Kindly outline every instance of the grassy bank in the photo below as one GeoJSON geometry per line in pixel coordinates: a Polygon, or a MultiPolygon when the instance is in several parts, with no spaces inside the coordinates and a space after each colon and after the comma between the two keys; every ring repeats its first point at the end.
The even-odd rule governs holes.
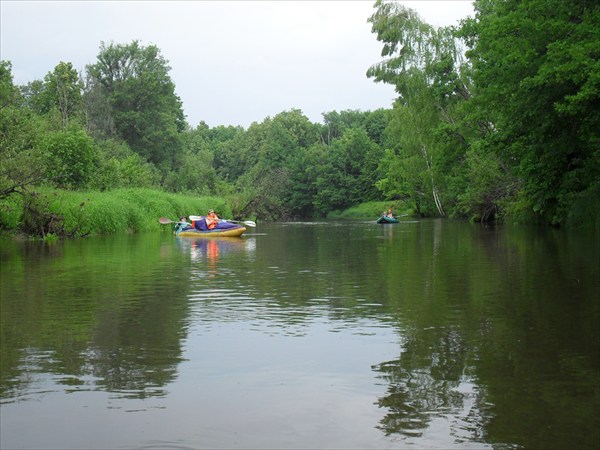
{"type": "Polygon", "coordinates": [[[22,234],[47,238],[47,236],[64,236],[73,237],[104,234],[158,230],[161,226],[158,221],[161,216],[175,220],[182,215],[205,214],[211,207],[223,217],[231,218],[231,210],[223,197],[201,197],[168,193],[149,189],[118,189],[106,192],[78,192],[39,188],[36,192],[24,195],[14,195],[0,202],[0,229],[6,233],[22,234]]]}
{"type": "Polygon", "coordinates": [[[406,207],[402,202],[396,201],[373,201],[371,202],[366,202],[342,211],[335,211],[330,213],[327,217],[330,219],[374,219],[380,216],[382,212],[392,208],[394,215],[412,215],[414,212],[406,207]]]}

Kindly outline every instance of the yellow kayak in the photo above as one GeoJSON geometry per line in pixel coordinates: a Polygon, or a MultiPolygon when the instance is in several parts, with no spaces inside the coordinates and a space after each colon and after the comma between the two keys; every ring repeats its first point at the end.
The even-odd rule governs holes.
{"type": "Polygon", "coordinates": [[[202,237],[238,237],[242,235],[246,230],[246,228],[242,226],[236,225],[237,226],[225,229],[220,229],[216,228],[212,230],[205,231],[201,231],[194,228],[185,229],[175,234],[180,237],[191,237],[195,238],[202,237]]]}

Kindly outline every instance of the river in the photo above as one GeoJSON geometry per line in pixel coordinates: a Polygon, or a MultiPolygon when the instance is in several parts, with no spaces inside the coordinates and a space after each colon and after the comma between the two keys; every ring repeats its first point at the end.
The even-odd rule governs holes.
{"type": "Polygon", "coordinates": [[[507,226],[489,227],[448,220],[407,221],[381,226],[371,221],[257,224],[241,238],[205,240],[173,237],[169,231],[53,242],[3,242],[1,247],[0,448],[122,449],[191,448],[293,448],[594,449],[600,447],[600,241],[598,233],[507,226]]]}

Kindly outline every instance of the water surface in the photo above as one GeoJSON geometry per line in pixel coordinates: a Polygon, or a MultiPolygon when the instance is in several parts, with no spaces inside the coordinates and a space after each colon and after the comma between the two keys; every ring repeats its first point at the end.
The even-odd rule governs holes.
{"type": "Polygon", "coordinates": [[[1,243],[0,446],[6,448],[585,448],[600,446],[599,234],[509,227],[487,228],[453,221],[407,221],[387,226],[366,222],[259,224],[240,239],[201,240],[174,238],[169,232],[84,239],[55,243],[1,243]]]}

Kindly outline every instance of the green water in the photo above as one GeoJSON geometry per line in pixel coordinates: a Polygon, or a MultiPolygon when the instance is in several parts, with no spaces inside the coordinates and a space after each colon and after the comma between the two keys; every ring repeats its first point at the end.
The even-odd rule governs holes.
{"type": "Polygon", "coordinates": [[[563,448],[594,449],[600,447],[600,242],[597,233],[507,227],[489,228],[453,221],[405,221],[391,226],[364,222],[260,224],[238,239],[199,240],[175,238],[167,232],[76,240],[54,243],[1,243],[0,448],[563,448]]]}

